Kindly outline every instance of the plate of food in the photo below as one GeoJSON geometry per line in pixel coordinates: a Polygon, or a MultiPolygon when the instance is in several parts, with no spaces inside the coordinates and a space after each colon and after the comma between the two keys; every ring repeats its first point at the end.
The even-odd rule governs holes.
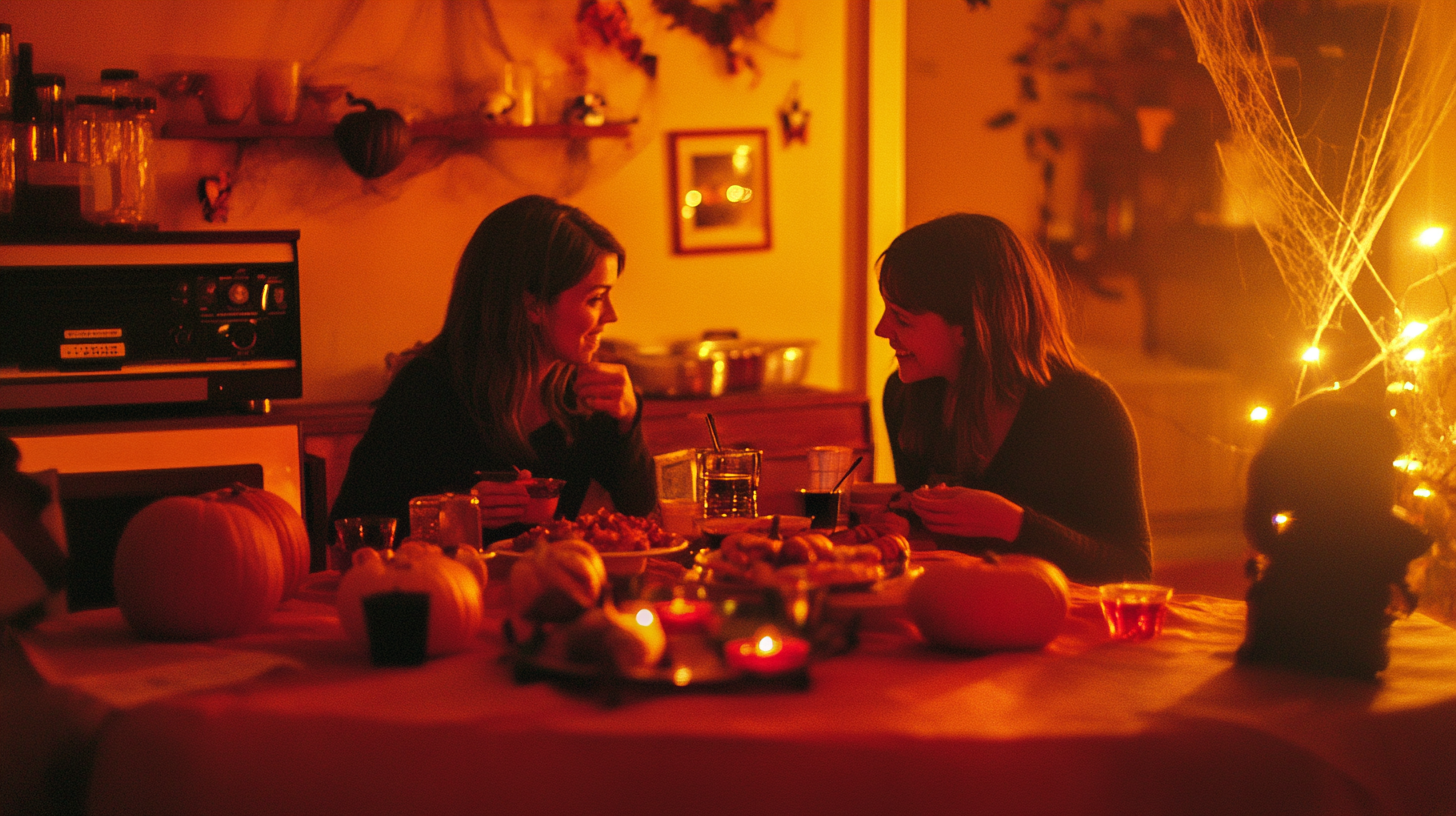
{"type": "Polygon", "coordinates": [[[903,575],[910,556],[908,541],[901,535],[884,535],[865,541],[856,539],[837,542],[828,536],[810,531],[777,539],[762,534],[742,533],[728,535],[717,550],[701,550],[694,559],[708,587],[766,589],[802,583],[834,592],[867,591],[885,580],[903,575]]]}
{"type": "Polygon", "coordinates": [[[511,560],[521,557],[539,543],[572,539],[585,541],[598,551],[610,575],[636,574],[644,571],[648,558],[670,556],[687,550],[689,542],[685,537],[665,531],[652,519],[625,515],[603,509],[596,513],[584,514],[575,520],[559,519],[532,528],[512,538],[493,542],[486,550],[498,557],[511,560]]]}

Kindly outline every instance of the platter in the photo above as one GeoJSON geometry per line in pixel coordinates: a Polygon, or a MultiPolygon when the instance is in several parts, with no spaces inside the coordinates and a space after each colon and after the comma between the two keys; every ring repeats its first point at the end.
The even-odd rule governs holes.
{"type": "MultiPolygon", "coordinates": [[[[672,555],[685,551],[690,544],[687,538],[679,538],[672,546],[626,551],[598,551],[604,562],[609,564],[615,561],[624,561],[672,555]]],[[[526,552],[511,549],[514,539],[502,539],[489,545],[487,552],[506,559],[515,559],[524,556],[526,552]]]]}
{"type": "Polygon", "coordinates": [[[857,609],[890,608],[904,605],[910,584],[926,571],[924,566],[911,563],[901,575],[885,579],[875,586],[866,590],[856,591],[832,592],[826,597],[826,603],[832,607],[844,609],[857,609]]]}

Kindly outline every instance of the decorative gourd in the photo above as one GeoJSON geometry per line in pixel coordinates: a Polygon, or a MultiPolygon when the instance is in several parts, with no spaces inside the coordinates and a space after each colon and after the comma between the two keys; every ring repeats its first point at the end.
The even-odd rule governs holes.
{"type": "Polygon", "coordinates": [[[416,541],[406,541],[399,546],[388,559],[377,550],[364,548],[355,551],[351,568],[340,580],[336,601],[340,623],[349,638],[367,650],[369,641],[362,600],[372,594],[396,591],[427,592],[430,596],[430,614],[426,652],[432,657],[463,651],[478,633],[483,619],[483,589],[478,577],[486,574],[478,552],[469,547],[459,547],[454,558],[446,556],[438,546],[416,541]]]}
{"type": "Polygon", "coordinates": [[[350,112],[344,115],[334,129],[334,139],[341,155],[350,168],[366,179],[379,178],[396,169],[405,159],[411,146],[412,139],[408,123],[396,110],[377,108],[372,101],[347,94],[349,104],[363,106],[363,110],[350,112]]]}
{"type": "Polygon", "coordinates": [[[232,486],[206,494],[202,498],[240,504],[262,517],[271,527],[277,539],[284,565],[284,599],[293,597],[310,571],[311,561],[310,543],[306,526],[300,514],[281,496],[266,490],[237,483],[232,486]]]}
{"type": "Polygon", "coordinates": [[[280,602],[283,593],[285,568],[276,535],[267,521],[241,503],[206,497],[172,496],[148,504],[127,523],[120,538],[114,562],[113,581],[119,608],[124,619],[141,637],[166,640],[200,640],[245,634],[258,629],[280,602]]]}
{"type": "Polygon", "coordinates": [[[1041,648],[1057,636],[1070,609],[1070,591],[1064,574],[1053,563],[1023,554],[987,555],[980,561],[927,565],[927,573],[916,579],[907,592],[906,609],[926,640],[936,646],[982,652],[986,651],[1041,648]]]}
{"type": "Polygon", "coordinates": [[[607,579],[607,572],[600,554],[587,542],[575,539],[541,542],[524,554],[512,568],[510,576],[511,604],[516,614],[524,619],[540,623],[562,623],[574,620],[587,610],[598,605],[607,579]]]}

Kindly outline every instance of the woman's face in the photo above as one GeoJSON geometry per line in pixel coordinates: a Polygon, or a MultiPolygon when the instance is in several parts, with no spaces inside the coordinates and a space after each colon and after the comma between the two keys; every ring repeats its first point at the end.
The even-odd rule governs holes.
{"type": "Polygon", "coordinates": [[[532,321],[541,326],[548,353],[561,361],[581,365],[591,361],[598,349],[601,334],[607,325],[618,319],[610,300],[610,291],[618,278],[618,260],[615,254],[604,253],[590,272],[578,283],[564,292],[553,302],[544,306],[535,303],[528,293],[528,311],[532,321]]]}
{"type": "Polygon", "coordinates": [[[965,343],[963,327],[949,325],[942,316],[933,312],[913,313],[886,300],[886,309],[875,329],[875,334],[888,340],[896,355],[901,382],[908,383],[938,376],[953,382],[959,371],[965,343]]]}

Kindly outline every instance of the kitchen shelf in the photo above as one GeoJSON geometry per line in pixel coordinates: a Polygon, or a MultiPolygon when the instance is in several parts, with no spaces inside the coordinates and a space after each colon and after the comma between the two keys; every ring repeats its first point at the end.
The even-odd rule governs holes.
{"type": "MultiPolygon", "coordinates": [[[[608,123],[597,126],[561,123],[528,125],[513,125],[483,121],[471,115],[413,122],[409,125],[412,139],[444,139],[459,141],[483,139],[624,138],[630,135],[630,123],[608,123]]],[[[164,123],[161,129],[161,138],[230,141],[268,139],[313,139],[332,138],[335,122],[305,122],[283,125],[245,124],[215,124],[173,121],[164,123]]]]}

